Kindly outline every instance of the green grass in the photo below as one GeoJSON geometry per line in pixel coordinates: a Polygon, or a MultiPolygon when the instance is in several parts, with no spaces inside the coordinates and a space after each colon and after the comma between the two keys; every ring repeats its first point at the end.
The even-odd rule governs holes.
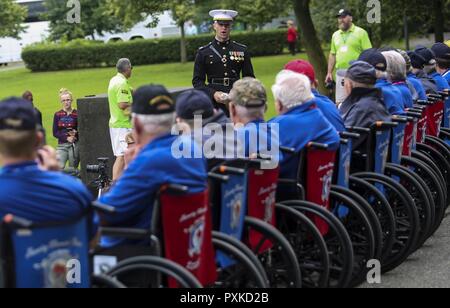
{"type": "MultiPolygon", "coordinates": [[[[58,94],[60,88],[67,88],[73,92],[76,99],[89,95],[106,93],[110,78],[115,75],[115,68],[92,69],[68,71],[39,73],[33,73],[23,68],[15,70],[0,72],[0,98],[12,96],[19,96],[26,90],[31,90],[34,95],[35,104],[41,111],[43,115],[44,126],[48,133],[48,143],[56,146],[56,141],[51,134],[51,128],[54,113],[60,109],[58,94]]],[[[154,83],[162,84],[169,88],[191,86],[193,63],[181,64],[173,63],[168,64],[141,66],[134,67],[133,75],[129,82],[135,88],[145,84],[154,83]]],[[[295,58],[289,55],[253,58],[253,63],[256,75],[265,85],[270,98],[268,117],[274,116],[273,96],[270,89],[278,72],[282,69],[285,64],[295,58]]],[[[297,55],[305,59],[305,54],[297,55]]]]}

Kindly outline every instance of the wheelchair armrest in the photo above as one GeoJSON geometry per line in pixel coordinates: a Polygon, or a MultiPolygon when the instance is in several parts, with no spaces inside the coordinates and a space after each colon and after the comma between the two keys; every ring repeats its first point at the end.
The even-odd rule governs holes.
{"type": "Polygon", "coordinates": [[[311,149],[311,148],[313,149],[324,150],[328,150],[329,146],[326,144],[319,143],[315,142],[312,142],[308,143],[307,147],[311,149]]]}
{"type": "Polygon", "coordinates": [[[346,130],[350,132],[355,132],[361,134],[368,134],[370,133],[370,129],[369,128],[357,127],[352,127],[348,126],[347,128],[346,126],[346,130]]]}
{"type": "Polygon", "coordinates": [[[102,236],[117,237],[137,240],[145,238],[149,238],[151,237],[151,233],[147,230],[143,229],[121,228],[105,227],[101,227],[99,230],[100,235],[102,236]]]}
{"type": "Polygon", "coordinates": [[[212,172],[209,172],[208,174],[208,178],[215,180],[222,181],[220,182],[225,182],[229,181],[229,176],[216,173],[212,172]]]}
{"type": "Polygon", "coordinates": [[[109,205],[106,205],[101,203],[97,201],[94,201],[92,204],[92,208],[95,210],[104,214],[114,214],[115,212],[115,208],[109,205]]]}
{"type": "Polygon", "coordinates": [[[361,135],[357,133],[347,132],[341,132],[340,135],[342,138],[351,139],[355,139],[355,140],[360,138],[361,136],[361,135]]]}
{"type": "Polygon", "coordinates": [[[430,99],[426,100],[417,100],[416,105],[421,106],[427,106],[431,104],[430,99]]]}
{"type": "Polygon", "coordinates": [[[438,94],[428,94],[428,99],[435,99],[439,101],[443,99],[442,95],[438,94]]]}
{"type": "Polygon", "coordinates": [[[295,186],[295,188],[297,191],[298,196],[300,199],[304,199],[306,194],[303,186],[296,180],[281,178],[279,178],[278,181],[278,187],[282,186],[282,185],[286,186],[290,185],[291,186],[295,186]]]}
{"type": "Polygon", "coordinates": [[[30,221],[26,219],[19,217],[17,217],[11,214],[8,214],[4,216],[3,221],[5,224],[10,225],[15,227],[24,228],[31,228],[33,225],[34,224],[30,221]]]}

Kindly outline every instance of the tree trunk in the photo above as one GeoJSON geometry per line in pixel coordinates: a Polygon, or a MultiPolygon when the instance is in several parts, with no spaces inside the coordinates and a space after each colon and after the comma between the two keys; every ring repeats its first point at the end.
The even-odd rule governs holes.
{"type": "Polygon", "coordinates": [[[187,53],[186,38],[184,26],[184,23],[182,23],[182,25],[180,27],[181,32],[180,47],[181,63],[187,63],[187,53]]]}
{"type": "Polygon", "coordinates": [[[444,16],[443,12],[444,10],[443,1],[441,0],[433,0],[434,21],[435,39],[436,42],[444,42],[444,16]]]}
{"type": "Polygon", "coordinates": [[[317,78],[319,82],[319,90],[326,94],[326,89],[324,83],[326,76],[328,64],[315,28],[312,19],[310,11],[310,0],[293,0],[294,8],[301,31],[302,44],[305,48],[310,62],[314,66],[317,78]]]}

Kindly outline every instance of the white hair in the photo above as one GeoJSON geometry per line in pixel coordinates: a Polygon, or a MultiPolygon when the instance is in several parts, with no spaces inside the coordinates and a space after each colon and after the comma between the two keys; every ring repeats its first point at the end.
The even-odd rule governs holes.
{"type": "Polygon", "coordinates": [[[133,119],[138,121],[143,128],[144,132],[149,134],[158,135],[171,132],[172,127],[175,121],[175,113],[167,113],[169,114],[155,115],[147,115],[133,114],[133,119]]]}
{"type": "Polygon", "coordinates": [[[387,64],[387,69],[388,79],[391,81],[402,81],[406,80],[407,71],[406,68],[406,63],[405,59],[399,52],[395,51],[384,51],[386,52],[382,52],[383,56],[386,58],[387,64]]]}
{"type": "Polygon", "coordinates": [[[273,85],[272,90],[275,100],[282,104],[284,107],[289,109],[302,104],[314,98],[314,97],[311,91],[311,83],[308,77],[302,74],[297,73],[287,70],[283,70],[277,75],[275,85],[273,85]]]}

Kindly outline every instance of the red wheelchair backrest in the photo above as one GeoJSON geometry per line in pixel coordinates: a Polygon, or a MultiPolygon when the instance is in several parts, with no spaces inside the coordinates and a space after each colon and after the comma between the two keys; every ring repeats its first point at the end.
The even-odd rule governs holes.
{"type": "Polygon", "coordinates": [[[427,108],[427,135],[433,136],[435,137],[439,137],[441,125],[444,115],[444,101],[440,101],[435,103],[427,108]]]}
{"type": "MultiPolygon", "coordinates": [[[[209,193],[206,191],[201,193],[189,195],[174,195],[162,193],[160,199],[164,250],[166,258],[179,264],[187,269],[199,280],[202,285],[212,285],[217,279],[215,256],[212,240],[212,219],[209,204],[209,193]]],[[[175,281],[169,281],[169,287],[178,287],[175,281]]]]}
{"type": "MultiPolygon", "coordinates": [[[[248,202],[247,206],[248,216],[259,219],[275,227],[276,223],[275,208],[276,201],[277,181],[278,183],[280,168],[268,170],[262,170],[250,169],[248,175],[248,202]]],[[[266,243],[260,243],[262,239],[262,235],[258,232],[250,231],[249,237],[250,247],[255,249],[258,245],[260,250],[265,250],[271,248],[271,243],[267,241],[266,243]]]]}
{"type": "MultiPolygon", "coordinates": [[[[335,165],[336,155],[335,151],[308,149],[307,152],[307,157],[306,164],[307,162],[306,189],[306,199],[311,202],[315,203],[330,210],[330,193],[335,165]]],[[[314,217],[315,223],[323,235],[328,232],[328,226],[324,221],[317,217],[314,217]]]]}

